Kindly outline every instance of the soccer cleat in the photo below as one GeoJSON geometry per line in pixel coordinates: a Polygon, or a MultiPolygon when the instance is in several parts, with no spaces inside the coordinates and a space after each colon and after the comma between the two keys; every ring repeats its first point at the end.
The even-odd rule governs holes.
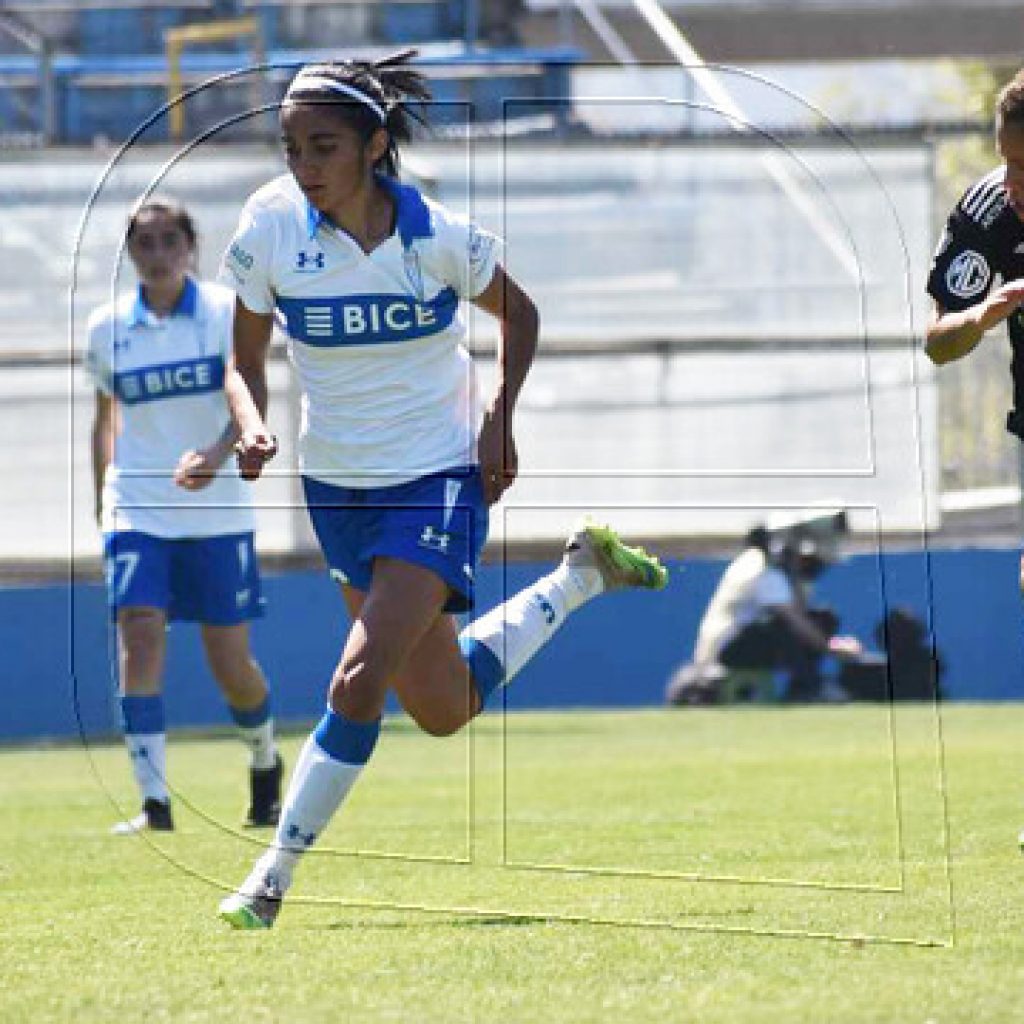
{"type": "Polygon", "coordinates": [[[123,835],[134,834],[143,831],[174,831],[174,826],[170,808],[170,803],[152,798],[147,798],[144,802],[142,811],[136,816],[130,819],[116,823],[111,830],[112,834],[123,835]]]}
{"type": "Polygon", "coordinates": [[[281,757],[277,753],[274,765],[268,769],[250,769],[250,804],[245,821],[245,827],[276,827],[280,818],[283,765],[281,757]]]}
{"type": "Polygon", "coordinates": [[[266,930],[272,927],[281,909],[283,894],[275,879],[268,874],[250,886],[251,878],[244,883],[241,891],[232,894],[221,901],[218,910],[218,916],[234,928],[241,930],[266,930]]]}
{"type": "Polygon", "coordinates": [[[660,590],[667,585],[668,572],[658,559],[640,548],[629,547],[622,543],[618,536],[610,527],[585,520],[576,526],[566,545],[563,560],[573,567],[595,567],[601,577],[605,590],[614,590],[632,587],[660,590]]]}

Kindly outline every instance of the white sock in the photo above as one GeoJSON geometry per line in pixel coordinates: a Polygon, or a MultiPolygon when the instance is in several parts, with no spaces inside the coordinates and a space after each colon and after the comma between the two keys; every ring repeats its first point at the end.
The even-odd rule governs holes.
{"type": "Polygon", "coordinates": [[[563,562],[553,571],[466,627],[461,638],[464,654],[467,650],[467,641],[484,645],[497,659],[502,669],[502,677],[498,685],[506,685],[552,637],[571,612],[603,591],[603,581],[597,569],[589,566],[572,566],[563,562]]]}
{"type": "Polygon", "coordinates": [[[257,863],[249,880],[261,881],[269,870],[275,874],[282,891],[291,884],[291,876],[301,855],[312,846],[338,809],[359,777],[364,765],[341,762],[329,756],[311,735],[304,745],[292,774],[274,841],[257,863]]]}
{"type": "Polygon", "coordinates": [[[164,802],[169,802],[169,795],[166,783],[166,733],[131,733],[125,735],[125,742],[131,759],[134,776],[143,799],[154,799],[164,802]]]}
{"type": "Polygon", "coordinates": [[[254,727],[238,726],[238,734],[243,743],[249,748],[251,757],[251,767],[255,770],[266,770],[271,768],[276,764],[277,750],[274,735],[274,723],[272,718],[268,718],[261,724],[254,727]]]}

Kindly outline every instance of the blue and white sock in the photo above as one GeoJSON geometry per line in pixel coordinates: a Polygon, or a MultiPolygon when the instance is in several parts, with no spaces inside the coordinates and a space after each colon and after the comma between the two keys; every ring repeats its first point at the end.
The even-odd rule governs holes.
{"type": "Polygon", "coordinates": [[[259,771],[273,768],[276,762],[277,750],[274,735],[274,723],[270,711],[269,694],[260,705],[252,709],[240,709],[229,705],[229,710],[238,730],[239,736],[250,750],[252,769],[259,771]]]}
{"type": "Polygon", "coordinates": [[[163,701],[161,695],[126,695],[121,698],[121,708],[126,745],[131,759],[134,776],[143,800],[150,799],[168,802],[169,796],[166,780],[166,734],[163,701]]]}
{"type": "Polygon", "coordinates": [[[483,706],[496,688],[507,684],[557,631],[570,613],[603,590],[601,575],[595,567],[570,565],[563,562],[555,570],[467,626],[458,637],[463,657],[468,663],[483,706]]]}
{"type": "Polygon", "coordinates": [[[261,877],[272,871],[282,891],[290,885],[292,873],[301,855],[312,846],[342,804],[371,756],[380,732],[380,718],[368,724],[355,722],[329,709],[305,743],[291,776],[274,842],[257,864],[252,876],[261,877]]]}

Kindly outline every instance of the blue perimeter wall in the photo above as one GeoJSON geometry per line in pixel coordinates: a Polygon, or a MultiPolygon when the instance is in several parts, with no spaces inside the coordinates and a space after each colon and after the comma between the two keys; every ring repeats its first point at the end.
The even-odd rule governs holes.
{"type": "MultiPolygon", "coordinates": [[[[855,556],[833,568],[819,582],[818,597],[840,611],[843,629],[868,642],[885,609],[902,604],[925,616],[930,603],[938,646],[948,666],[943,688],[950,699],[1013,700],[1024,698],[1024,680],[1017,551],[973,549],[855,556]]],[[[672,580],[665,593],[613,593],[581,609],[503,695],[509,710],[552,707],[658,705],[666,680],[676,665],[689,656],[701,613],[726,563],[723,559],[689,559],[671,564],[672,580]]],[[[100,584],[0,588],[0,674],[3,698],[0,709],[0,741],[73,737],[80,729],[90,736],[117,732],[111,665],[112,637],[100,584]]],[[[324,572],[303,571],[265,577],[268,616],[254,625],[254,647],[272,685],[275,714],[279,721],[310,721],[321,715],[327,684],[348,626],[339,592],[324,572]]],[[[203,662],[197,628],[182,624],[171,629],[166,684],[167,718],[171,726],[229,725],[229,719],[203,662]]],[[[548,570],[546,564],[483,565],[480,572],[479,607],[488,608],[548,570]]],[[[491,708],[501,708],[501,694],[491,708]]]]}

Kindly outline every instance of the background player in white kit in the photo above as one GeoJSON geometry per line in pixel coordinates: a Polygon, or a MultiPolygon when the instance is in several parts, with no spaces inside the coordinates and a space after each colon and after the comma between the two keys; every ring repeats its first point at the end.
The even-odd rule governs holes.
{"type": "Polygon", "coordinates": [[[195,281],[188,273],[195,256],[196,232],[190,213],[172,199],[152,198],[139,204],[129,220],[125,243],[139,278],[139,289],[97,309],[90,318],[86,365],[97,390],[92,445],[97,517],[102,527],[110,607],[116,617],[122,715],[126,741],[144,806],[140,815],[115,827],[118,832],[173,829],[166,775],[166,748],[162,686],[168,620],[199,621],[207,660],[251,755],[249,826],[273,826],[279,815],[282,766],[275,745],[266,680],[250,652],[247,621],[262,613],[261,583],[253,544],[254,519],[250,495],[230,457],[235,436],[222,389],[230,350],[234,302],[232,294],[218,284],[195,281]]]}
{"type": "Polygon", "coordinates": [[[588,524],[572,535],[561,567],[459,633],[452,613],[471,608],[474,572],[487,529],[487,511],[517,475],[512,412],[535,351],[539,320],[534,305],[498,263],[498,239],[397,181],[397,142],[410,136],[409,104],[429,97],[425,83],[401,55],[383,61],[309,66],[295,76],[281,109],[281,127],[289,171],[251,196],[225,259],[225,280],[236,289],[235,361],[225,387],[240,434],[239,459],[244,475],[255,478],[277,449],[265,424],[265,361],[276,309],[283,322],[303,394],[301,465],[311,519],[332,572],[341,582],[352,625],[330,687],[327,712],[299,755],[274,841],[236,893],[221,902],[220,915],[236,927],[261,928],[272,925],[300,855],[315,842],[353,785],[376,745],[387,688],[393,688],[406,711],[428,734],[451,735],[479,712],[492,690],[508,682],[579,605],[606,589],[628,586],[662,587],[667,575],[656,559],[623,546],[611,530],[588,524]],[[467,299],[500,320],[499,381],[480,421],[460,302],[467,299]]]}

